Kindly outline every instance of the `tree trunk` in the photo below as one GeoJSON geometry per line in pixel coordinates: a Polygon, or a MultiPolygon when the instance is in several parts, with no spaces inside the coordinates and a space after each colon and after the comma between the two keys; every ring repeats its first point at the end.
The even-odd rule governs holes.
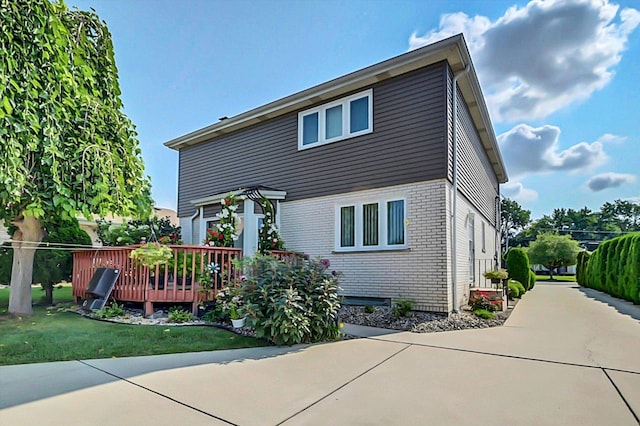
{"type": "Polygon", "coordinates": [[[554,280],[553,273],[555,269],[556,268],[550,267],[548,268],[550,277],[550,281],[553,281],[554,280]]]}
{"type": "Polygon", "coordinates": [[[33,217],[28,217],[21,216],[12,221],[12,224],[18,227],[12,238],[13,256],[12,272],[10,286],[9,309],[9,313],[15,315],[33,315],[31,289],[33,270],[33,262],[36,248],[45,235],[40,222],[33,217]]]}

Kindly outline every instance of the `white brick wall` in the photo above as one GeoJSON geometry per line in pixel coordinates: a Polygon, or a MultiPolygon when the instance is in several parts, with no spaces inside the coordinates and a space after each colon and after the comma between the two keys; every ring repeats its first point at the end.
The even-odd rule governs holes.
{"type": "Polygon", "coordinates": [[[288,249],[302,251],[314,257],[325,258],[331,260],[331,269],[343,272],[341,283],[344,295],[352,296],[388,298],[392,299],[409,298],[415,300],[417,309],[432,311],[449,311],[448,258],[446,251],[448,229],[445,203],[447,185],[445,179],[419,183],[281,203],[281,232],[288,249]],[[407,233],[408,250],[400,251],[335,253],[335,214],[337,205],[357,202],[362,199],[382,199],[403,196],[407,201],[407,217],[409,221],[407,233]]]}

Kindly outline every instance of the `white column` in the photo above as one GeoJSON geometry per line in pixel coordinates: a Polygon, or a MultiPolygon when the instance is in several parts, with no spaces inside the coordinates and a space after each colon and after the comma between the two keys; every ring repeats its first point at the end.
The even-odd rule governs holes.
{"type": "Polygon", "coordinates": [[[257,252],[258,246],[257,223],[257,219],[254,210],[254,202],[246,197],[244,200],[244,225],[243,256],[252,256],[257,252]]]}

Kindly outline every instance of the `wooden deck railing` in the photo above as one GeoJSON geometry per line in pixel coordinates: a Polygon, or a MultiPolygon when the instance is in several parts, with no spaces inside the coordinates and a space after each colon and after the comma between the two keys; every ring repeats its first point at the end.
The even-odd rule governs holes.
{"type": "Polygon", "coordinates": [[[118,301],[145,302],[145,314],[153,313],[153,303],[164,302],[191,303],[195,314],[198,302],[203,298],[198,292],[198,279],[209,264],[214,263],[219,267],[218,279],[213,290],[213,297],[219,288],[230,283],[236,274],[231,261],[242,256],[242,250],[238,248],[208,247],[200,246],[169,245],[175,255],[170,262],[151,268],[135,265],[129,255],[135,246],[119,247],[108,247],[74,251],[74,264],[72,282],[73,295],[77,299],[85,297],[85,290],[96,268],[101,267],[119,268],[121,272],[111,296],[118,301]]]}

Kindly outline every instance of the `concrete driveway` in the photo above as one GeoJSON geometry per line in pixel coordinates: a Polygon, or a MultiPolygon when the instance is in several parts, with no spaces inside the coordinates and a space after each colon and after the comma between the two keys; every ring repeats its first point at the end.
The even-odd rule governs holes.
{"type": "Polygon", "coordinates": [[[278,348],[266,348],[115,359],[78,361],[0,367],[0,425],[152,425],[231,424],[246,425],[307,424],[330,425],[375,424],[423,425],[427,424],[514,425],[638,425],[640,413],[640,307],[610,297],[599,292],[570,285],[540,283],[524,297],[503,327],[432,334],[395,333],[353,328],[373,337],[327,344],[278,348]]]}

